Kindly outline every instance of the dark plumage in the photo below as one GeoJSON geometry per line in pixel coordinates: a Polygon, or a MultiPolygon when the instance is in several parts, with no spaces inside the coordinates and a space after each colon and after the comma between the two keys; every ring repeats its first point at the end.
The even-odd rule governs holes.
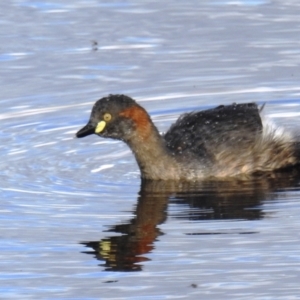
{"type": "Polygon", "coordinates": [[[277,131],[272,127],[263,125],[260,115],[260,111],[255,103],[221,106],[203,111],[184,114],[175,122],[164,136],[160,135],[146,111],[130,97],[123,95],[110,95],[97,101],[94,106],[88,124],[76,133],[77,137],[82,137],[94,133],[100,136],[123,140],[133,151],[141,171],[141,178],[156,180],[195,180],[213,176],[213,177],[236,176],[240,174],[252,174],[258,172],[272,171],[298,164],[297,145],[291,137],[277,131]]]}

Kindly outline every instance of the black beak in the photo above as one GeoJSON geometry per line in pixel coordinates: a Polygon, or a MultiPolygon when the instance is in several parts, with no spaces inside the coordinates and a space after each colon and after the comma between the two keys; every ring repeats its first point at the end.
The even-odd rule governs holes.
{"type": "Polygon", "coordinates": [[[76,133],[76,137],[79,138],[81,138],[95,133],[95,127],[89,123],[80,130],[76,133]]]}

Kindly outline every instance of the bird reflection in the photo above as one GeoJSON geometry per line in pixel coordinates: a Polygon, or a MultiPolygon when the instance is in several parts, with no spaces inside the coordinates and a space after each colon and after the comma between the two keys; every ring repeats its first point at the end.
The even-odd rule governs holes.
{"type": "Polygon", "coordinates": [[[125,224],[114,225],[107,231],[120,233],[124,235],[109,237],[100,241],[83,242],[83,244],[93,249],[94,251],[84,252],[95,255],[97,259],[106,261],[105,268],[111,271],[138,271],[142,269],[140,263],[149,259],[144,256],[143,255],[152,251],[154,247],[153,244],[157,237],[163,233],[161,231],[157,226],[165,221],[167,215],[166,212],[168,198],[166,194],[156,193],[155,192],[151,193],[146,191],[142,188],[139,194],[137,206],[134,213],[135,217],[125,224]]]}
{"type": "MultiPolygon", "coordinates": [[[[231,220],[257,220],[263,218],[266,214],[262,208],[263,202],[267,200],[271,201],[276,199],[280,191],[291,188],[298,189],[300,177],[298,171],[292,170],[284,172],[268,174],[261,177],[224,180],[213,180],[194,183],[188,182],[178,182],[148,181],[142,182],[133,218],[128,223],[111,226],[108,232],[122,233],[122,235],[108,237],[98,241],[90,241],[81,243],[92,250],[82,252],[95,256],[98,260],[106,262],[102,266],[108,271],[141,271],[143,263],[148,260],[147,256],[154,248],[154,243],[163,233],[158,225],[164,223],[169,213],[172,217],[195,221],[204,220],[218,220],[222,219],[231,220]],[[166,212],[169,204],[176,204],[176,211],[166,212]]],[[[196,232],[187,234],[222,234],[227,232],[211,232],[203,231],[203,224],[195,226],[196,232]]]]}

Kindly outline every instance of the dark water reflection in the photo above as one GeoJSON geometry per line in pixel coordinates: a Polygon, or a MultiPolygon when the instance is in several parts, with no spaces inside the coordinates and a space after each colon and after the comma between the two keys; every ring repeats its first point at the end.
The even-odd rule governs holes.
{"type": "MultiPolygon", "coordinates": [[[[264,202],[276,200],[278,193],[289,188],[299,189],[300,172],[296,169],[283,172],[274,173],[254,178],[206,181],[195,183],[157,182],[146,181],[142,183],[134,213],[134,218],[125,223],[111,226],[107,232],[121,233],[123,235],[111,236],[98,241],[87,241],[80,243],[93,250],[83,252],[92,255],[98,260],[106,262],[102,266],[108,271],[141,271],[143,267],[142,262],[149,260],[146,255],[155,249],[154,243],[159,236],[165,234],[158,226],[166,221],[168,216],[194,221],[209,220],[258,220],[264,218],[266,214],[263,209],[264,202]],[[176,204],[180,206],[175,214],[168,213],[168,204],[176,204]]],[[[231,232],[201,231],[201,227],[198,223],[195,227],[198,231],[191,233],[187,235],[234,234],[231,232]]],[[[252,231],[233,232],[233,233],[236,234],[256,234],[252,231]]]]}

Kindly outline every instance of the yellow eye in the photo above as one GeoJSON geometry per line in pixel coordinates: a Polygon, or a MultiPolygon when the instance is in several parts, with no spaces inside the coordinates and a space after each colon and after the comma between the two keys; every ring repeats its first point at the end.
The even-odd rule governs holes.
{"type": "Polygon", "coordinates": [[[105,113],[103,117],[103,120],[107,122],[111,120],[112,117],[111,114],[107,113],[105,113]]]}

